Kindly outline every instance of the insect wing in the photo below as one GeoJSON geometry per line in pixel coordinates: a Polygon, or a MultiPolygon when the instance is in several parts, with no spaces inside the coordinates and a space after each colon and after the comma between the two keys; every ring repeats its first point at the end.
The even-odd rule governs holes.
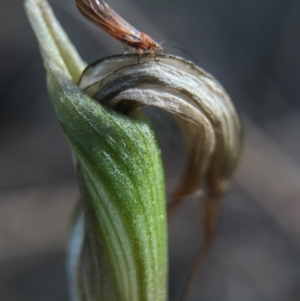
{"type": "Polygon", "coordinates": [[[104,1],[100,0],[76,0],[76,3],[80,11],[88,18],[96,24],[100,26],[110,34],[119,40],[124,41],[136,43],[140,42],[140,32],[123,19],[108,6],[104,1]]]}

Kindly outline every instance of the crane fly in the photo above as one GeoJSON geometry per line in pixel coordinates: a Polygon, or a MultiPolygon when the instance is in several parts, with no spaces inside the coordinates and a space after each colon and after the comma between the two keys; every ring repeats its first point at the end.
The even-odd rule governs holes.
{"type": "Polygon", "coordinates": [[[109,34],[116,39],[120,41],[124,44],[126,52],[127,52],[129,46],[138,50],[139,56],[138,63],[143,52],[147,52],[154,56],[154,52],[158,50],[162,50],[162,46],[158,43],[154,41],[151,37],[144,33],[139,31],[132,26],[111,9],[104,1],[100,0],[76,0],[76,5],[80,12],[89,20],[103,29],[109,34]]]}

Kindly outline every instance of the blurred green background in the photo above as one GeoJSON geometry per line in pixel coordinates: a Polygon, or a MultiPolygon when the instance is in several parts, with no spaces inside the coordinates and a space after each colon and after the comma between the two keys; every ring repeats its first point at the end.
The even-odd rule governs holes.
{"type": "MultiPolygon", "coordinates": [[[[242,160],[232,186],[224,199],[217,238],[211,256],[198,280],[194,300],[209,301],[300,301],[300,54],[300,2],[296,0],[184,0],[106,0],[110,6],[139,30],[144,31],[158,41],[165,40],[164,51],[196,61],[198,65],[214,75],[226,88],[240,113],[244,126],[245,142],[242,160]],[[185,52],[172,47],[184,48],[185,52]]],[[[0,21],[0,80],[0,301],[64,301],[68,299],[65,265],[65,250],[67,243],[68,222],[78,193],[71,155],[48,100],[45,82],[45,73],[36,40],[25,16],[22,1],[1,0],[0,21]]],[[[188,200],[175,215],[170,228],[170,301],[177,301],[194,255],[201,240],[201,233],[193,200],[188,200]]],[[[87,63],[109,55],[124,53],[123,46],[83,18],[77,11],[73,0],[52,0],[51,4],[58,18],[87,63]]],[[[147,113],[158,131],[163,150],[168,192],[177,184],[184,161],[184,151],[175,125],[170,116],[158,110],[149,109],[147,113]]]]}

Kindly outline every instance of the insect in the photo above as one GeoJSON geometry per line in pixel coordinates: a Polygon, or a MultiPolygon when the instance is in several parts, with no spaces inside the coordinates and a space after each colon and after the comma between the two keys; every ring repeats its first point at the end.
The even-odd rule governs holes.
{"type": "Polygon", "coordinates": [[[140,32],[128,23],[123,19],[108,6],[104,1],[100,0],[76,0],[77,7],[82,14],[88,19],[95,24],[99,26],[106,31],[110,35],[123,43],[126,51],[127,52],[129,46],[137,49],[139,55],[138,64],[142,53],[147,52],[155,58],[155,51],[162,50],[162,46],[158,43],[154,41],[151,37],[144,33],[140,32]]]}

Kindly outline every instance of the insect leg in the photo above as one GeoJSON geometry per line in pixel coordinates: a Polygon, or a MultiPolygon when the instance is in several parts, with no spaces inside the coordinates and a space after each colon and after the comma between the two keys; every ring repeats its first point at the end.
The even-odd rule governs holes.
{"type": "Polygon", "coordinates": [[[125,49],[125,53],[123,54],[127,54],[128,52],[128,48],[129,50],[128,45],[126,41],[123,41],[123,45],[125,49]]]}
{"type": "Polygon", "coordinates": [[[143,50],[140,48],[138,48],[138,65],[140,62],[140,60],[143,54],[143,50]]]}
{"type": "Polygon", "coordinates": [[[156,58],[156,54],[155,53],[152,48],[151,50],[150,48],[149,52],[150,56],[152,56],[153,57],[155,62],[159,62],[160,60],[156,58]]]}

